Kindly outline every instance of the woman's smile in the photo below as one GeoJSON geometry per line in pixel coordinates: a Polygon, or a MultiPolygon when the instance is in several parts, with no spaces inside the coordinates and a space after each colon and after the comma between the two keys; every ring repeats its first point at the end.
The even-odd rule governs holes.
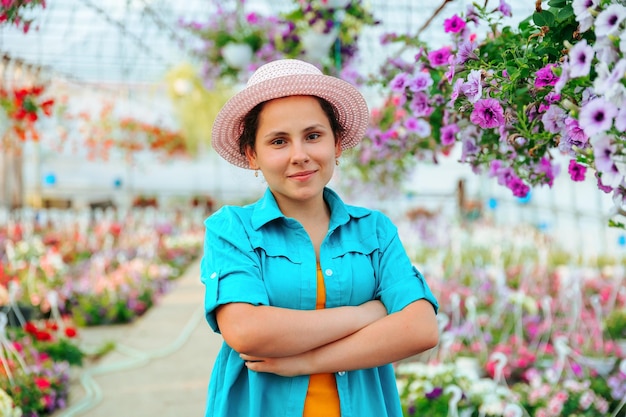
{"type": "Polygon", "coordinates": [[[309,171],[304,171],[298,172],[294,174],[288,175],[288,177],[297,181],[303,181],[303,182],[308,180],[318,171],[314,170],[307,170],[309,171]]]}

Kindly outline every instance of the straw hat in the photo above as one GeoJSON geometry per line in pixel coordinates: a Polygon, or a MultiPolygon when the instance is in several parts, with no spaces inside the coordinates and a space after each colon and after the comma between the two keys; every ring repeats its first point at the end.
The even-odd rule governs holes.
{"type": "Polygon", "coordinates": [[[345,129],[341,139],[341,148],[345,149],[353,147],[360,142],[366,131],[369,121],[369,111],[363,95],[351,84],[339,78],[325,75],[314,65],[300,60],[290,59],[283,59],[270,62],[258,68],[249,80],[245,88],[227,101],[216,117],[212,131],[212,146],[225,160],[239,167],[250,169],[247,158],[241,154],[238,141],[243,129],[243,120],[247,113],[259,103],[273,99],[295,95],[311,95],[325,99],[336,108],[340,123],[345,129]]]}

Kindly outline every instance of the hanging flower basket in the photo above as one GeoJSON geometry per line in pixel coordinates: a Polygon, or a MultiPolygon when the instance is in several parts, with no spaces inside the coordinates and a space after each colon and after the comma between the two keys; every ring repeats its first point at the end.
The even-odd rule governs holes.
{"type": "Polygon", "coordinates": [[[336,41],[339,30],[336,28],[331,29],[328,33],[321,32],[313,28],[309,28],[302,33],[300,37],[303,52],[305,59],[314,62],[322,62],[331,52],[331,50],[336,41]]]}
{"type": "Polygon", "coordinates": [[[251,46],[246,43],[230,42],[221,49],[222,57],[227,65],[233,68],[240,70],[245,69],[252,61],[254,52],[251,46]]]}
{"type": "Polygon", "coordinates": [[[26,33],[30,30],[33,20],[34,19],[28,18],[29,12],[38,8],[46,8],[45,0],[5,0],[0,2],[0,26],[4,24],[12,24],[21,29],[26,33]]]}
{"type": "Polygon", "coordinates": [[[337,9],[346,8],[351,2],[351,0],[320,0],[320,8],[327,9],[337,9]]]}

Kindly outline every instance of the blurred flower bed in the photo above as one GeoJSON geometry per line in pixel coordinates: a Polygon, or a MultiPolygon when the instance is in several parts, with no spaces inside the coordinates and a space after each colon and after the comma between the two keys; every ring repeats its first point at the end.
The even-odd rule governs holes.
{"type": "Polygon", "coordinates": [[[15,213],[0,230],[0,372],[0,416],[46,416],[66,407],[69,391],[70,367],[80,367],[87,354],[81,349],[77,335],[79,327],[130,322],[145,313],[200,254],[204,232],[202,220],[206,213],[202,208],[191,209],[185,214],[150,207],[132,209],[124,213],[115,210],[86,212],[24,210],[15,213]]]}
{"type": "Polygon", "coordinates": [[[621,337],[626,328],[626,320],[618,320],[626,311],[625,260],[620,257],[585,259],[561,250],[535,227],[519,226],[513,230],[482,222],[462,225],[450,225],[444,232],[449,238],[422,243],[417,238],[408,245],[415,263],[427,278],[440,303],[440,343],[437,348],[416,358],[397,364],[398,382],[405,416],[601,416],[626,416],[626,340],[621,337]]]}

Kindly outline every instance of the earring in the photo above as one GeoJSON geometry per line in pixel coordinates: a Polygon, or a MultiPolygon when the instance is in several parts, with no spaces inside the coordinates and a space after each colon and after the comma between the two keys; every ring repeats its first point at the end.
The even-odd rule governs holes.
{"type": "Polygon", "coordinates": [[[254,172],[255,177],[257,177],[258,179],[259,174],[258,170],[255,170],[255,174],[254,172]]]}
{"type": "Polygon", "coordinates": [[[340,160],[338,159],[337,158],[335,162],[336,166],[339,166],[340,164],[340,160]]]}

